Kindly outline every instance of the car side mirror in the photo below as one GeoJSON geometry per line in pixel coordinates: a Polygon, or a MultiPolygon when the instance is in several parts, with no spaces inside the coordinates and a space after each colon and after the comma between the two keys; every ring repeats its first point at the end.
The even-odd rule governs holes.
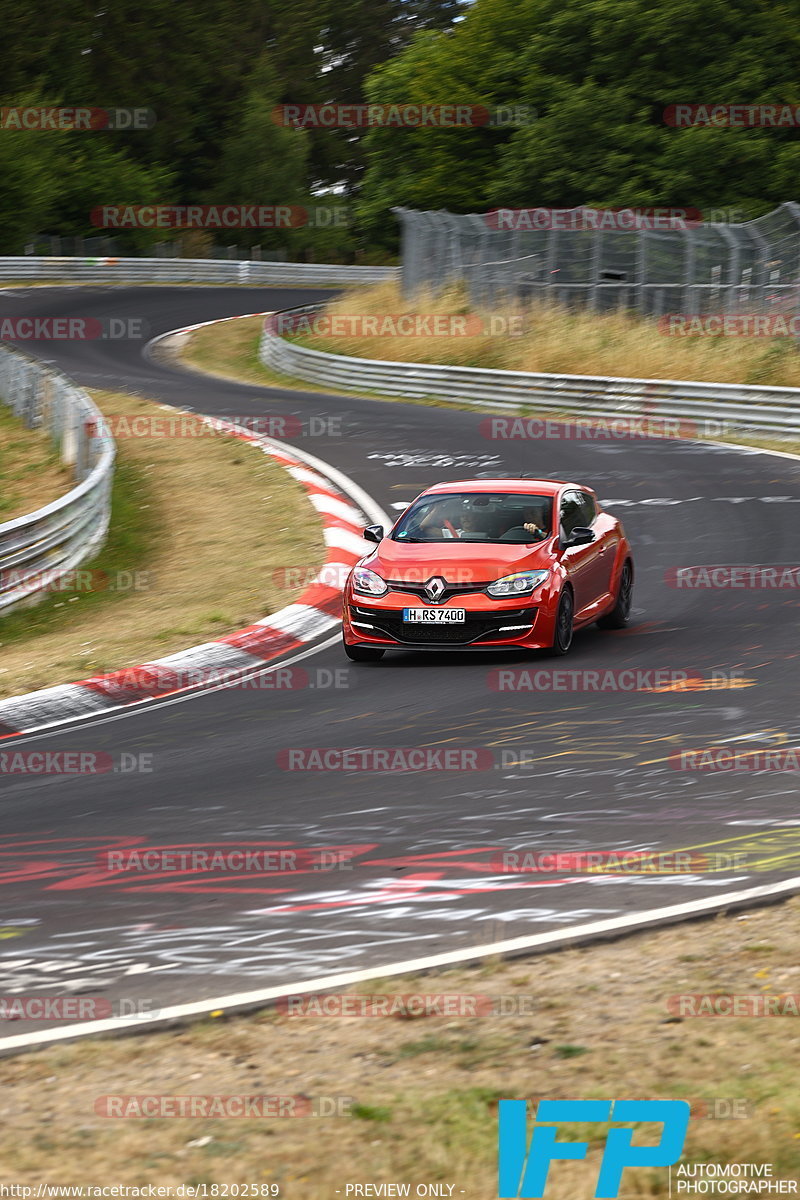
{"type": "Polygon", "coordinates": [[[595,533],[588,527],[575,527],[570,536],[566,539],[565,548],[589,544],[595,540],[595,533]]]}
{"type": "Polygon", "coordinates": [[[363,532],[363,538],[367,541],[376,543],[380,543],[384,537],[384,530],[382,525],[370,525],[365,528],[363,532]]]}

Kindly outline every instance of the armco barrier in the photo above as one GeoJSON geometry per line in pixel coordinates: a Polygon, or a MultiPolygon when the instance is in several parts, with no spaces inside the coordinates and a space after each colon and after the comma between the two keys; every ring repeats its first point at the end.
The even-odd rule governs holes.
{"type": "Polygon", "coordinates": [[[80,283],[125,284],[149,282],[167,283],[191,283],[280,286],[344,285],[350,283],[375,283],[399,277],[399,268],[242,260],[127,258],[18,257],[0,257],[0,280],[24,280],[80,283]]]}
{"type": "Polygon", "coordinates": [[[32,513],[0,525],[0,614],[39,601],[66,572],[72,571],[101,548],[109,525],[115,445],[102,416],[89,397],[64,375],[9,347],[0,345],[0,401],[10,407],[29,428],[41,428],[50,434],[64,463],[71,466],[77,486],[56,501],[32,513]]]}
{"type": "MultiPolygon", "coordinates": [[[[476,404],[578,413],[604,418],[631,416],[710,423],[716,421],[723,425],[800,436],[800,389],[663,380],[545,374],[365,359],[318,351],[298,345],[272,331],[267,320],[258,352],[262,363],[270,369],[312,383],[352,392],[361,390],[398,397],[420,398],[428,396],[476,404]]],[[[290,310],[293,314],[319,312],[320,305],[290,310]]]]}

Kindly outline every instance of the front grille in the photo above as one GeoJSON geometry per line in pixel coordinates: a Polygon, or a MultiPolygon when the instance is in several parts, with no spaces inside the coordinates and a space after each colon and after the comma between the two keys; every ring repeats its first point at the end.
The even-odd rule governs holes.
{"type": "Polygon", "coordinates": [[[357,622],[362,620],[374,626],[372,630],[363,630],[371,636],[387,635],[402,644],[433,644],[448,645],[503,640],[515,635],[500,632],[501,628],[508,625],[533,625],[538,609],[534,608],[486,612],[467,612],[467,620],[462,624],[410,624],[403,621],[400,614],[379,609],[359,607],[352,609],[352,619],[357,622]]]}
{"type": "Polygon", "coordinates": [[[389,589],[399,593],[412,595],[421,599],[427,604],[435,603],[439,604],[457,596],[461,596],[483,592],[494,581],[478,582],[467,584],[446,583],[445,590],[439,598],[433,602],[427,597],[425,590],[425,583],[408,583],[401,581],[386,580],[389,589]]]}

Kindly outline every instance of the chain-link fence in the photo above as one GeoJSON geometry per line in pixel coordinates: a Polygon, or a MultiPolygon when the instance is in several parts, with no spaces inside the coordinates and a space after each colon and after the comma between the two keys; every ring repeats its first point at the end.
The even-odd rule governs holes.
{"type": "MultiPolygon", "coordinates": [[[[740,224],[672,221],[676,228],[603,228],[603,213],[592,210],[507,210],[483,215],[392,209],[402,223],[403,290],[410,297],[423,288],[436,290],[449,283],[464,281],[474,306],[494,306],[504,302],[525,303],[540,299],[602,312],[624,307],[648,315],[764,312],[795,313],[800,311],[800,204],[789,202],[763,217],[740,224]]],[[[658,219],[641,223],[658,226],[658,219]]]]}

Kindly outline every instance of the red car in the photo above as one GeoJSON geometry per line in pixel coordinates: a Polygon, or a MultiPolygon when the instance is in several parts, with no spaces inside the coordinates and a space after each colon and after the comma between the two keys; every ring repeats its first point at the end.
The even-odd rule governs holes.
{"type": "Polygon", "coordinates": [[[343,635],[345,654],[355,662],[378,661],[388,649],[420,650],[521,648],[547,650],[562,656],[569,650],[574,629],[596,622],[604,628],[624,628],[630,615],[633,575],[631,550],[620,521],[602,510],[591,487],[562,481],[519,479],[488,479],[439,484],[418,496],[387,535],[381,526],[369,526],[363,535],[378,546],[351,571],[344,592],[343,635]]]}

